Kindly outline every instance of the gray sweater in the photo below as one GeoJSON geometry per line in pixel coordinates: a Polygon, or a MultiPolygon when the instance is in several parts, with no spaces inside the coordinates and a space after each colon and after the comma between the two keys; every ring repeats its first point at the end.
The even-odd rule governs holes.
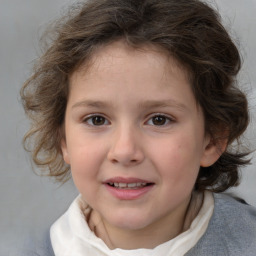
{"type": "Polygon", "coordinates": [[[244,204],[224,194],[214,194],[215,204],[214,212],[206,232],[199,241],[194,248],[193,247],[185,256],[256,256],[256,209],[246,204],[244,204]]]}
{"type": "MultiPolygon", "coordinates": [[[[185,256],[256,256],[256,208],[240,202],[224,194],[214,194],[215,204],[214,212],[207,229],[205,233],[199,241],[185,256]]],[[[54,256],[51,245],[49,236],[39,246],[37,242],[37,246],[33,245],[27,250],[19,253],[20,256],[54,256]]]]}

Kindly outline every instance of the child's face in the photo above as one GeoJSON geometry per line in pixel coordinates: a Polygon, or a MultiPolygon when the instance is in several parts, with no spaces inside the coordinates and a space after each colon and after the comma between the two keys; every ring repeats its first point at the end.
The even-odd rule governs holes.
{"type": "Polygon", "coordinates": [[[100,214],[108,227],[135,230],[151,227],[160,223],[166,225],[165,221],[179,223],[184,215],[201,165],[207,166],[214,163],[213,150],[204,131],[204,121],[201,109],[197,106],[186,75],[185,71],[178,67],[172,58],[167,58],[163,52],[146,49],[140,51],[128,48],[119,41],[102,49],[95,55],[90,68],[75,72],[70,79],[71,87],[65,117],[65,138],[62,142],[63,155],[66,162],[71,165],[72,174],[75,184],[87,203],[100,214]]]}

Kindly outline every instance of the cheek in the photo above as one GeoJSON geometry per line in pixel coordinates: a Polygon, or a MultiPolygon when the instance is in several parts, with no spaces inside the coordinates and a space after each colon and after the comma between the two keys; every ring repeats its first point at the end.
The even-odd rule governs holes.
{"type": "Polygon", "coordinates": [[[95,189],[95,185],[97,182],[97,177],[99,168],[96,161],[98,159],[92,158],[96,156],[95,155],[87,154],[84,152],[85,154],[81,153],[77,154],[76,158],[72,158],[71,167],[71,173],[73,181],[76,187],[86,200],[88,200],[88,195],[93,194],[94,194],[95,189]]]}
{"type": "Polygon", "coordinates": [[[82,145],[72,148],[74,149],[70,151],[70,160],[71,172],[75,183],[78,185],[96,178],[94,177],[97,176],[99,169],[100,164],[102,160],[101,153],[101,151],[97,148],[99,147],[93,147],[92,145],[88,144],[88,146],[80,146],[82,145]]]}
{"type": "Polygon", "coordinates": [[[191,140],[190,136],[182,136],[181,138],[177,137],[172,140],[166,141],[162,145],[161,147],[151,147],[156,149],[154,151],[152,154],[154,155],[155,162],[158,166],[158,169],[165,173],[167,177],[169,176],[176,177],[178,182],[182,178],[186,179],[193,178],[193,179],[197,176],[200,166],[200,157],[201,153],[196,142],[191,140]]]}

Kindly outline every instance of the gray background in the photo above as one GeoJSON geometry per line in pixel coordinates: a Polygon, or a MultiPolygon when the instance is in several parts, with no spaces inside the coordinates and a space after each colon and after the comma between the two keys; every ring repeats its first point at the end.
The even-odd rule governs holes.
{"type": "MultiPolygon", "coordinates": [[[[26,245],[32,237],[39,239],[49,226],[53,222],[66,210],[72,200],[78,194],[71,181],[62,186],[46,178],[40,178],[33,173],[29,158],[22,148],[22,137],[29,125],[19,101],[19,90],[22,84],[29,75],[33,61],[40,53],[38,42],[41,34],[44,30],[46,24],[60,15],[67,5],[76,0],[0,0],[0,133],[0,171],[1,175],[0,184],[0,256],[19,255],[18,251],[26,245]]],[[[244,60],[243,68],[239,79],[242,87],[248,93],[251,111],[252,122],[246,135],[247,140],[250,141],[252,147],[256,148],[256,134],[255,130],[256,120],[256,19],[256,0],[216,0],[225,23],[241,49],[244,60]]],[[[243,170],[243,176],[242,183],[239,188],[232,190],[232,192],[244,197],[248,202],[256,206],[256,161],[255,157],[252,165],[243,170]]]]}

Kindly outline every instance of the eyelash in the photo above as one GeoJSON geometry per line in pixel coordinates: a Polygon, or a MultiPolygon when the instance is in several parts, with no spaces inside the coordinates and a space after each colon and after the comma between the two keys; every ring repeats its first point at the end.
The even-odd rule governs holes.
{"type": "Polygon", "coordinates": [[[94,114],[87,116],[83,121],[83,123],[85,123],[89,126],[100,126],[107,125],[111,123],[102,115],[100,114],[94,114]],[[100,118],[105,122],[102,124],[97,124],[99,125],[92,123],[95,121],[97,121],[96,118],[100,118]],[[107,124],[106,123],[107,121],[107,124]]]}
{"type": "MultiPolygon", "coordinates": [[[[147,125],[160,127],[161,126],[165,126],[175,121],[174,120],[174,119],[169,116],[162,114],[158,113],[160,114],[154,114],[150,116],[150,118],[144,123],[147,125]],[[155,124],[154,121],[158,121],[156,119],[156,118],[160,118],[160,124],[155,124]],[[155,117],[155,120],[154,119],[155,117]]],[[[94,114],[87,116],[84,120],[83,118],[83,123],[85,123],[89,126],[100,126],[109,125],[110,123],[103,115],[99,114],[94,114]],[[99,124],[95,124],[95,122],[99,121],[99,124]],[[98,117],[101,120],[97,120],[98,117]]]]}
{"type": "Polygon", "coordinates": [[[151,117],[147,120],[146,124],[147,123],[150,125],[159,127],[160,126],[165,126],[175,121],[174,120],[174,119],[169,116],[166,116],[168,115],[158,113],[158,114],[151,115],[151,117]],[[163,119],[161,120],[157,120],[162,122],[160,123],[162,124],[154,124],[154,120],[152,119],[157,118],[163,119]]]}

